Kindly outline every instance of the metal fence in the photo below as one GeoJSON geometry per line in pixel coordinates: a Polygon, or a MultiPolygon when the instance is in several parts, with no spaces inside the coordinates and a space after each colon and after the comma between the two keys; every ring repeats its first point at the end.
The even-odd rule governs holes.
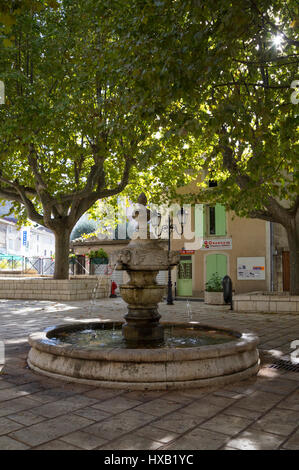
{"type": "Polygon", "coordinates": [[[52,258],[30,257],[24,257],[24,272],[28,272],[33,271],[41,275],[53,275],[54,273],[55,266],[55,262],[52,258]]]}
{"type": "MultiPolygon", "coordinates": [[[[29,257],[13,255],[0,255],[0,273],[8,273],[13,272],[28,273],[42,275],[47,275],[51,276],[54,274],[55,266],[55,261],[53,258],[37,257],[29,257]]],[[[69,274],[74,275],[79,271],[80,274],[89,274],[88,270],[86,270],[84,265],[81,264],[80,260],[76,259],[71,263],[69,265],[69,274]]]]}

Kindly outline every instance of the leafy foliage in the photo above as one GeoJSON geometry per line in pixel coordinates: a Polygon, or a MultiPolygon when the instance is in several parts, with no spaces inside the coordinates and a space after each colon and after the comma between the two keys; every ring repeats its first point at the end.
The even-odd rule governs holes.
{"type": "Polygon", "coordinates": [[[208,292],[222,292],[223,290],[222,279],[218,273],[216,272],[217,273],[213,273],[211,277],[207,283],[205,285],[205,290],[208,292]]]}
{"type": "Polygon", "coordinates": [[[101,248],[98,250],[92,250],[86,255],[91,259],[97,258],[108,259],[108,254],[104,251],[105,250],[101,248]]]}

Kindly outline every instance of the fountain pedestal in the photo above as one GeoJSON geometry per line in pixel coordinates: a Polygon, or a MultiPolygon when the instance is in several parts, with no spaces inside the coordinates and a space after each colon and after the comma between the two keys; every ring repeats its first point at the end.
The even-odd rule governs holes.
{"type": "Polygon", "coordinates": [[[168,270],[169,267],[177,265],[179,261],[179,253],[172,251],[169,252],[160,247],[158,240],[144,239],[136,239],[131,241],[127,247],[120,252],[116,269],[121,270],[126,270],[130,277],[130,281],[126,284],[119,287],[122,298],[128,303],[128,311],[125,317],[126,322],[123,327],[123,335],[126,341],[138,343],[163,341],[163,328],[159,323],[160,316],[157,305],[162,300],[166,285],[157,285],[156,277],[160,270],[168,270]]]}

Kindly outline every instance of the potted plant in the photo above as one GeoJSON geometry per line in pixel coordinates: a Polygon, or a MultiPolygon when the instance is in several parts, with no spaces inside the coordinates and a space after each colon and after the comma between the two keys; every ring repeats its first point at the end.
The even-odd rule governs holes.
{"type": "Polygon", "coordinates": [[[76,260],[76,254],[74,253],[70,253],[69,256],[69,264],[75,264],[76,260]]]}
{"type": "Polygon", "coordinates": [[[213,274],[209,280],[205,285],[205,289],[204,300],[205,303],[210,304],[219,305],[224,304],[223,293],[222,278],[217,272],[213,274]]]}
{"type": "Polygon", "coordinates": [[[96,251],[91,250],[88,254],[88,256],[90,260],[91,263],[96,264],[108,264],[108,254],[101,248],[98,250],[94,250],[96,251]]]}

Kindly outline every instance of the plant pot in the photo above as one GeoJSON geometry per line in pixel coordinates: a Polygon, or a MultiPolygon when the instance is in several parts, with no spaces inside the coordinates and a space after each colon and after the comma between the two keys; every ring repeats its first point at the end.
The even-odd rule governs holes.
{"type": "Polygon", "coordinates": [[[221,292],[209,292],[205,291],[204,294],[204,302],[207,304],[218,305],[222,305],[226,302],[224,302],[223,294],[222,290],[221,292]]]}
{"type": "Polygon", "coordinates": [[[108,259],[106,258],[90,258],[90,262],[93,264],[97,264],[98,265],[102,264],[107,265],[108,263],[108,259]]]}

